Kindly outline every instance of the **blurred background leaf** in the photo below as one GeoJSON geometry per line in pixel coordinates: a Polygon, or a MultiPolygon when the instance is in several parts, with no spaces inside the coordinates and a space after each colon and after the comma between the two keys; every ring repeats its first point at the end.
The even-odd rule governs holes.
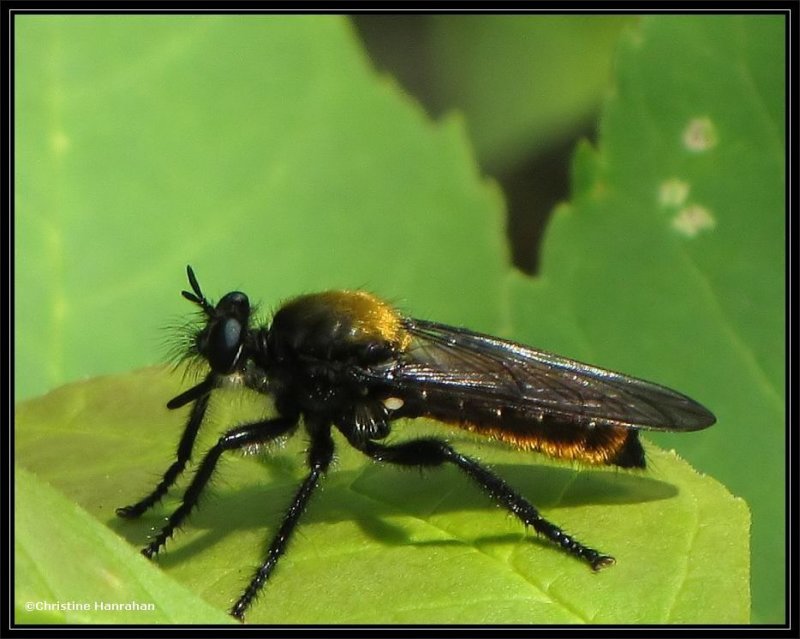
{"type": "MultiPolygon", "coordinates": [[[[694,464],[728,484],[754,507],[753,620],[769,624],[783,621],[783,483],[783,50],[781,18],[710,16],[609,19],[559,19],[546,29],[521,29],[517,16],[469,23],[437,17],[425,26],[425,52],[434,52],[428,66],[407,55],[430,78],[454,78],[434,99],[416,94],[429,111],[460,107],[481,155],[474,160],[461,118],[450,117],[434,125],[390,78],[376,78],[348,21],[337,17],[273,16],[17,16],[16,50],[16,392],[27,398],[69,380],[132,368],[163,359],[159,328],[188,311],[178,294],[189,261],[212,298],[237,287],[264,301],[264,315],[288,295],[322,288],[364,286],[395,301],[412,314],[505,335],[674,386],[710,405],[721,422],[707,431],[666,441],[694,464]],[[509,270],[500,191],[480,177],[478,162],[498,177],[511,207],[509,230],[516,265],[541,271],[535,282],[509,270]],[[570,163],[576,135],[591,135],[592,109],[602,103],[604,85],[616,88],[603,116],[597,151],[584,144],[570,163]],[[540,257],[536,234],[553,202],[564,197],[570,164],[575,196],[550,226],[540,257]],[[493,66],[464,51],[471,73],[459,70],[458,42],[498,53],[493,66]],[[630,24],[611,79],[600,77],[610,67],[615,41],[624,21],[630,24]],[[597,75],[573,83],[576,49],[597,75]],[[548,113],[560,73],[568,103],[548,113]],[[529,81],[543,59],[554,76],[529,81]],[[518,204],[539,205],[538,215],[518,204]],[[468,104],[446,103],[460,95],[468,104]],[[483,100],[481,86],[495,94],[483,100]]],[[[375,40],[361,16],[357,26],[367,45],[375,40]]],[[[384,32],[408,23],[384,16],[384,32]]],[[[377,65],[390,68],[371,47],[377,65]]]]}
{"type": "Polygon", "coordinates": [[[621,29],[637,24],[638,16],[525,15],[505,16],[406,16],[389,19],[379,15],[357,15],[354,20],[376,65],[394,75],[437,118],[455,110],[463,113],[481,167],[501,183],[507,206],[507,230],[515,265],[529,273],[537,270],[541,236],[553,207],[561,200],[569,198],[569,159],[579,138],[594,136],[597,114],[612,79],[612,60],[621,29]]]}
{"type": "Polygon", "coordinates": [[[499,191],[482,182],[457,119],[434,125],[389,79],[376,80],[345,18],[309,16],[124,16],[26,16],[18,18],[17,251],[16,322],[17,394],[24,398],[71,379],[149,364],[163,358],[159,327],[189,309],[177,292],[186,285],[185,264],[191,262],[210,297],[238,287],[271,308],[288,296],[325,288],[366,287],[420,313],[490,329],[498,325],[501,276],[506,267],[499,191]]]}
{"type": "Polygon", "coordinates": [[[594,117],[611,79],[613,54],[622,29],[638,20],[635,16],[577,16],[561,15],[529,16],[510,19],[506,16],[435,16],[431,21],[430,45],[432,53],[434,102],[441,113],[456,105],[464,112],[481,165],[493,174],[501,173],[523,162],[528,155],[541,153],[586,121],[594,117]]]}

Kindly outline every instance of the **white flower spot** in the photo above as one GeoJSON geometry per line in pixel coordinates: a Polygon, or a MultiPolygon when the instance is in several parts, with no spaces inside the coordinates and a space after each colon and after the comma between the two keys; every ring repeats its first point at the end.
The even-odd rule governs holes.
{"type": "Polygon", "coordinates": [[[709,210],[699,205],[694,204],[681,209],[672,220],[672,227],[680,233],[688,237],[694,237],[702,231],[713,229],[716,225],[716,220],[709,210]]]}
{"type": "Polygon", "coordinates": [[[692,152],[704,152],[714,147],[718,142],[716,130],[711,120],[706,117],[701,118],[695,118],[690,121],[684,130],[682,137],[685,148],[692,152]]]}

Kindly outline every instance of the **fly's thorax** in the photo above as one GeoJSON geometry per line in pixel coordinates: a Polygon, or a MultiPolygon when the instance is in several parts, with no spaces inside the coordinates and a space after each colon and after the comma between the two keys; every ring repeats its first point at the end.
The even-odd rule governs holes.
{"type": "MultiPolygon", "coordinates": [[[[391,365],[409,341],[400,315],[388,304],[368,293],[344,291],[332,291],[294,298],[275,313],[266,338],[267,370],[272,390],[281,402],[307,414],[327,415],[335,420],[352,411],[353,406],[370,399],[368,389],[352,373],[357,370],[391,365]]],[[[362,420],[371,423],[371,418],[362,420]]]]}
{"type": "Polygon", "coordinates": [[[354,359],[360,363],[367,365],[390,359],[394,354],[406,348],[410,339],[403,327],[402,317],[387,303],[373,295],[360,291],[329,291],[294,298],[279,309],[274,316],[269,332],[268,349],[273,360],[279,362],[283,360],[308,357],[322,361],[341,361],[354,359]]]}

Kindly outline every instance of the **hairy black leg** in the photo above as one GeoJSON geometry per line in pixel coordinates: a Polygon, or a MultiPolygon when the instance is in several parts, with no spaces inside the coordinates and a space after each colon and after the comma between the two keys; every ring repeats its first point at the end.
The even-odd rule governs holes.
{"type": "Polygon", "coordinates": [[[562,530],[542,517],[536,508],[502,479],[472,459],[459,453],[444,441],[433,439],[419,439],[395,445],[384,445],[371,441],[351,443],[369,456],[377,460],[407,466],[436,466],[448,462],[457,466],[486,491],[491,498],[511,512],[526,524],[532,526],[537,532],[558,545],[569,553],[587,562],[595,571],[615,562],[612,558],[584,545],[562,530]]]}
{"type": "Polygon", "coordinates": [[[190,458],[196,437],[206,411],[209,399],[209,393],[213,385],[213,378],[210,374],[203,382],[175,398],[168,403],[168,407],[173,408],[183,405],[189,401],[196,400],[179,443],[175,460],[164,474],[162,479],[152,492],[136,503],[128,506],[118,508],[115,513],[120,517],[128,519],[138,518],[162,498],[184,470],[187,463],[190,458]],[[190,398],[187,402],[179,403],[185,396],[190,398]]]}
{"type": "Polygon", "coordinates": [[[209,480],[223,451],[238,449],[254,444],[267,442],[289,431],[297,422],[297,417],[279,417],[235,428],[226,432],[206,454],[185,493],[181,504],[168,518],[167,523],[142,551],[145,556],[150,557],[154,556],[171,536],[176,528],[180,526],[197,503],[199,497],[209,480]]]}
{"type": "Polygon", "coordinates": [[[280,557],[284,552],[302,514],[305,510],[310,498],[331,461],[334,449],[329,424],[316,424],[309,428],[311,435],[311,442],[308,454],[308,462],[310,472],[295,495],[289,508],[284,516],[279,529],[271,543],[263,563],[256,571],[249,585],[231,610],[231,615],[242,620],[245,612],[271,574],[280,557]]]}

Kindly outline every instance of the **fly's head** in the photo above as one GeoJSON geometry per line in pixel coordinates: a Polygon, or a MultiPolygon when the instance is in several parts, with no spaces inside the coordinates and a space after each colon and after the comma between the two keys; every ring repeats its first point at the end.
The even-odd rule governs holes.
{"type": "Polygon", "coordinates": [[[190,354],[201,358],[207,361],[213,372],[220,375],[229,375],[242,370],[246,364],[248,353],[247,345],[250,331],[251,306],[247,295],[239,291],[232,291],[223,296],[216,305],[212,305],[203,294],[193,271],[189,265],[187,272],[192,291],[182,291],[183,297],[200,307],[206,317],[205,325],[195,333],[190,348],[190,354]]]}

